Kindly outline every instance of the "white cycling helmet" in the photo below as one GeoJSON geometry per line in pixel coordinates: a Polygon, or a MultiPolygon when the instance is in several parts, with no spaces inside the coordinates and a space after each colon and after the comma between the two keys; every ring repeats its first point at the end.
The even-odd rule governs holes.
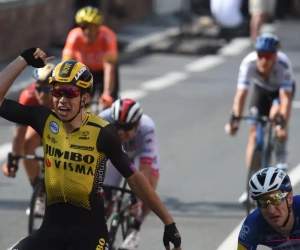
{"type": "Polygon", "coordinates": [[[140,104],[132,99],[126,98],[124,99],[118,99],[112,104],[111,111],[111,118],[112,118],[114,122],[121,124],[132,124],[137,123],[140,119],[143,113],[140,104]]]}
{"type": "Polygon", "coordinates": [[[292,191],[292,187],[290,179],[288,175],[283,171],[277,168],[273,167],[268,167],[270,168],[265,168],[255,173],[249,181],[249,189],[250,195],[253,200],[256,200],[258,196],[278,190],[287,191],[292,191]]]}
{"type": "Polygon", "coordinates": [[[32,75],[33,79],[37,82],[47,83],[48,85],[49,81],[49,77],[51,76],[52,72],[55,67],[55,65],[51,63],[47,63],[44,67],[40,68],[38,68],[34,69],[32,75]]]}

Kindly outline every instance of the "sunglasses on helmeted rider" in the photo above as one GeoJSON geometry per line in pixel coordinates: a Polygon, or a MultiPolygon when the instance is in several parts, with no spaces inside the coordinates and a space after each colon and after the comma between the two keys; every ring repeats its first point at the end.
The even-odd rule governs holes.
{"type": "Polygon", "coordinates": [[[274,53],[268,52],[264,52],[258,51],[257,54],[259,59],[264,58],[268,60],[273,59],[274,59],[276,54],[274,53]]]}
{"type": "Polygon", "coordinates": [[[36,89],[38,93],[45,92],[43,93],[50,94],[51,92],[51,87],[35,87],[35,91],[36,89]]]}
{"type": "Polygon", "coordinates": [[[118,131],[119,130],[129,131],[135,128],[136,126],[136,124],[135,123],[127,124],[118,123],[114,123],[114,125],[118,131]]]}
{"type": "Polygon", "coordinates": [[[259,198],[254,202],[257,206],[259,208],[267,208],[269,204],[276,205],[278,205],[283,202],[285,197],[290,193],[286,192],[283,192],[285,193],[276,193],[268,195],[264,195],[263,197],[259,198]]]}
{"type": "Polygon", "coordinates": [[[69,99],[75,98],[76,97],[80,95],[80,91],[78,89],[70,87],[54,87],[51,92],[52,92],[52,96],[56,97],[57,98],[61,98],[63,96],[69,99]]]}

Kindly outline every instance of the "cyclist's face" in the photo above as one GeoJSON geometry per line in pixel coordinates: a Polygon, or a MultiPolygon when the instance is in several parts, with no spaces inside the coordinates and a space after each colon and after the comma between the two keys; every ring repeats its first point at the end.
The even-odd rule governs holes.
{"type": "MultiPolygon", "coordinates": [[[[278,205],[268,204],[266,208],[259,208],[261,213],[264,218],[272,227],[277,228],[275,227],[280,228],[286,219],[288,215],[288,209],[286,201],[286,198],[290,207],[292,204],[292,198],[293,196],[291,191],[286,197],[281,200],[277,200],[281,202],[278,205]]],[[[261,197],[262,201],[267,201],[268,199],[268,195],[271,194],[282,193],[279,191],[275,191],[261,197]]]]}
{"type": "Polygon", "coordinates": [[[37,100],[40,105],[45,105],[43,106],[51,107],[52,105],[53,100],[52,98],[51,91],[52,85],[46,83],[42,83],[34,82],[35,91],[35,95],[37,100]]]}
{"type": "MultiPolygon", "coordinates": [[[[73,85],[67,84],[58,84],[60,83],[54,85],[52,96],[53,96],[54,108],[57,114],[61,120],[66,120],[70,119],[75,116],[77,114],[81,104],[81,97],[79,89],[73,85]]],[[[84,94],[84,98],[82,95],[82,100],[88,98],[88,94],[84,94]]]]}
{"type": "Polygon", "coordinates": [[[86,24],[80,26],[82,29],[84,37],[87,43],[93,43],[96,39],[98,35],[99,29],[99,25],[90,23],[86,23],[86,24]]]}
{"type": "Polygon", "coordinates": [[[260,73],[265,74],[269,74],[273,68],[276,59],[276,55],[275,53],[263,52],[259,52],[258,50],[257,55],[258,53],[257,63],[256,61],[257,67],[260,73]]]}
{"type": "Polygon", "coordinates": [[[132,128],[134,129],[128,130],[118,129],[118,133],[120,137],[122,143],[125,143],[129,141],[134,136],[138,126],[136,127],[132,128]]]}

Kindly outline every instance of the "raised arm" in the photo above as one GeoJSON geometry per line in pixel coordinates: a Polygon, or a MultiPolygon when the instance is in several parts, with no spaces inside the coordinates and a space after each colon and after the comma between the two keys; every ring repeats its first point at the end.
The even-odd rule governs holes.
{"type": "Polygon", "coordinates": [[[41,49],[37,48],[31,48],[26,50],[6,67],[0,74],[0,106],[1,106],[8,91],[11,86],[15,80],[24,69],[27,65],[30,65],[37,68],[43,67],[46,63],[54,59],[54,57],[52,57],[46,58],[46,55],[41,49]]]}

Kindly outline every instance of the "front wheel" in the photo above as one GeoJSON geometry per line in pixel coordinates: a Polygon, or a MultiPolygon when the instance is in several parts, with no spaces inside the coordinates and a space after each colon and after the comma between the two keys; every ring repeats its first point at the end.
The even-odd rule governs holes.
{"type": "Polygon", "coordinates": [[[45,187],[44,180],[40,180],[36,185],[32,194],[30,202],[30,211],[28,225],[28,230],[29,234],[30,234],[39,228],[42,222],[44,216],[46,199],[46,192],[45,187]]]}

